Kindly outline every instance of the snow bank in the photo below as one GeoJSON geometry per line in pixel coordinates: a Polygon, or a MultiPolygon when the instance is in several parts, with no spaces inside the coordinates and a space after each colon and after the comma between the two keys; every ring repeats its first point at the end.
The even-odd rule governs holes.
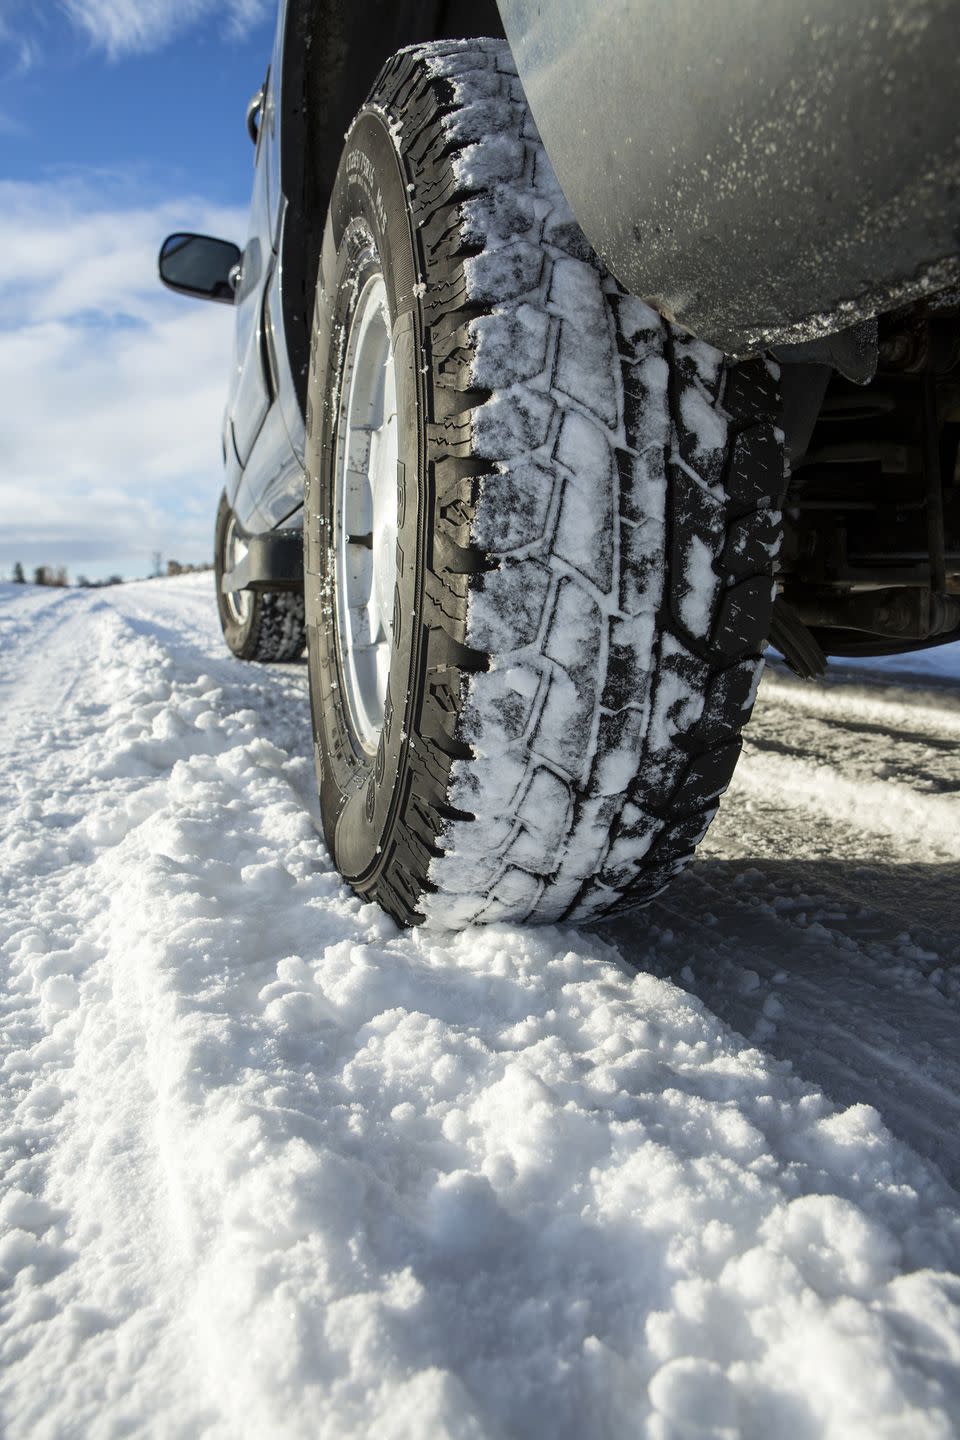
{"type": "Polygon", "coordinates": [[[313,827],[307,710],[302,668],[246,667],[221,655],[205,587],[192,579],[91,597],[68,594],[36,614],[30,596],[0,594],[0,681],[10,723],[0,742],[0,943],[6,987],[0,1115],[6,1171],[1,1210],[0,1403],[8,1436],[151,1434],[270,1437],[693,1436],[949,1436],[960,1402],[960,1219],[955,1192],[862,1104],[840,1109],[667,980],[628,970],[613,947],[584,932],[493,927],[452,936],[404,933],[341,887],[313,827]]]}

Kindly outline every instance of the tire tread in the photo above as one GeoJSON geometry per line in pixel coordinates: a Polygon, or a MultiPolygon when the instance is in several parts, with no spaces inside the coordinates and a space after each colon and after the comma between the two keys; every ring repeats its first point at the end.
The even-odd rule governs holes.
{"type": "Polygon", "coordinates": [[[399,127],[398,151],[409,189],[430,384],[425,387],[427,465],[434,509],[425,578],[426,665],[409,728],[417,759],[378,874],[364,891],[406,924],[422,919],[446,928],[486,920],[581,921],[649,902],[690,857],[732,775],[756,686],[769,619],[784,476],[775,366],[761,358],[734,367],[619,288],[590,250],[567,207],[529,113],[507,45],[481,40],[412,47],[387,62],[370,98],[399,127]],[[688,576],[694,546],[703,547],[716,578],[705,624],[697,624],[688,576]]]}

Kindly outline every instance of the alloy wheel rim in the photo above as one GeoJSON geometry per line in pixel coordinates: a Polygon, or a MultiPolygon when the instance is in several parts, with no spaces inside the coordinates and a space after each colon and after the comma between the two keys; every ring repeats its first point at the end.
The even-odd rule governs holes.
{"type": "MultiPolygon", "coordinates": [[[[223,569],[225,574],[230,574],[245,557],[248,548],[239,533],[235,516],[231,515],[227,524],[224,541],[223,569]]],[[[224,591],[224,598],[227,610],[235,623],[242,625],[249,619],[252,603],[251,591],[224,591]]]]}
{"type": "Polygon", "coordinates": [[[393,646],[393,616],[396,579],[398,438],[395,371],[387,295],[381,273],[367,280],[359,296],[349,330],[339,408],[334,482],[334,522],[336,621],[343,696],[354,734],[364,753],[375,755],[381,734],[393,646]]]}

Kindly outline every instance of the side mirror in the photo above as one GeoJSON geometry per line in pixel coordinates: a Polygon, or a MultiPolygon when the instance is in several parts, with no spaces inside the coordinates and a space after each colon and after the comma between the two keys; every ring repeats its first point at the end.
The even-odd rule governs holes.
{"type": "Polygon", "coordinates": [[[168,287],[180,293],[233,305],[240,274],[241,251],[235,244],[220,239],[189,233],[177,233],[167,237],[160,250],[158,263],[160,279],[168,287]]]}

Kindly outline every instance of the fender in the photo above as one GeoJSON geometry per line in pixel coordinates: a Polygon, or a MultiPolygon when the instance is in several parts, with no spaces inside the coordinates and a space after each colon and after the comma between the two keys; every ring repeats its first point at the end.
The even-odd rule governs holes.
{"type": "Polygon", "coordinates": [[[632,0],[587,4],[579,0],[499,0],[501,15],[537,125],[570,205],[593,246],[625,287],[729,354],[740,355],[777,343],[810,341],[955,284],[960,276],[960,146],[956,100],[960,90],[960,4],[955,0],[809,0],[723,0],[632,0]]]}

